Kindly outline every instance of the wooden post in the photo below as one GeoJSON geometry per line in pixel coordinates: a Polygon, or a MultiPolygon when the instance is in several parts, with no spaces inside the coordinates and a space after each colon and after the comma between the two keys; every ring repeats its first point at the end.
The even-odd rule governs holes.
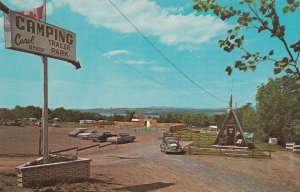
{"type": "Polygon", "coordinates": [[[42,126],[40,126],[39,129],[39,153],[38,153],[41,157],[42,153],[42,126]]]}
{"type": "Polygon", "coordinates": [[[100,151],[100,140],[98,138],[98,143],[99,147],[98,145],[98,151],[100,151]]]}
{"type": "Polygon", "coordinates": [[[48,62],[47,57],[44,56],[42,57],[43,61],[43,75],[44,73],[43,78],[44,81],[43,86],[44,102],[43,109],[43,154],[44,164],[46,164],[49,162],[48,157],[49,159],[48,144],[48,62]]]}
{"type": "Polygon", "coordinates": [[[190,145],[189,147],[189,155],[191,155],[192,154],[191,147],[190,145]]]}
{"type": "Polygon", "coordinates": [[[77,144],[76,153],[76,158],[78,155],[78,146],[77,144]]]}

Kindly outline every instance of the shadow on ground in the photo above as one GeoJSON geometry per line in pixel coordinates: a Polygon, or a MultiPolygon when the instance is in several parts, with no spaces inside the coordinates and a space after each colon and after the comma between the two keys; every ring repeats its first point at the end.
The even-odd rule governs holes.
{"type": "Polygon", "coordinates": [[[145,192],[159,189],[166,188],[175,184],[176,183],[167,183],[157,182],[155,183],[145,184],[129,186],[118,188],[113,189],[117,191],[121,191],[138,192],[145,192]]]}
{"type": "Polygon", "coordinates": [[[106,156],[108,157],[112,157],[122,159],[142,159],[142,157],[131,157],[117,156],[106,156]]]}

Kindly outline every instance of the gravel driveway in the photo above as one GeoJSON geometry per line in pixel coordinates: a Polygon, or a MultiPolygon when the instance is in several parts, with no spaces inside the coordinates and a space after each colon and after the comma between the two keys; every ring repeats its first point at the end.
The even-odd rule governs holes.
{"type": "MultiPolygon", "coordinates": [[[[266,192],[270,191],[275,192],[300,192],[300,156],[287,151],[277,151],[272,154],[272,159],[266,159],[262,160],[247,158],[238,158],[214,156],[202,156],[174,155],[161,153],[159,146],[161,139],[162,133],[158,132],[152,132],[134,131],[126,130],[126,132],[136,135],[137,140],[133,143],[124,144],[116,146],[112,145],[101,149],[93,148],[80,152],[78,156],[92,158],[91,171],[91,180],[80,183],[62,183],[52,187],[48,187],[40,189],[23,189],[16,186],[16,178],[14,168],[15,167],[37,157],[23,156],[0,156],[0,191],[25,191],[31,192],[35,191],[80,192],[119,191],[142,192],[154,191],[171,192],[199,192],[203,191],[207,192],[211,191],[222,192],[232,191],[243,192],[266,192]]],[[[38,131],[34,128],[16,128],[12,127],[6,128],[0,127],[0,152],[4,153],[8,152],[12,153],[25,152],[29,154],[34,154],[37,150],[37,136],[38,131]]],[[[54,150],[67,148],[76,145],[80,147],[91,145],[95,143],[89,141],[85,141],[74,138],[69,138],[66,133],[72,129],[68,128],[66,129],[50,129],[49,135],[50,141],[50,147],[54,150]]],[[[104,128],[114,133],[124,132],[124,130],[104,128]]]]}

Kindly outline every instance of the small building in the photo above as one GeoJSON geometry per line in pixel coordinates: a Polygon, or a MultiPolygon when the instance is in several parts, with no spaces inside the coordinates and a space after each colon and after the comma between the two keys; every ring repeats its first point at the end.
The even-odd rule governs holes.
{"type": "Polygon", "coordinates": [[[209,131],[217,131],[218,130],[218,126],[210,125],[208,128],[209,131]]]}
{"type": "Polygon", "coordinates": [[[135,112],[131,120],[131,122],[140,122],[143,118],[144,120],[144,116],[139,113],[135,112]]]}
{"type": "Polygon", "coordinates": [[[232,108],[230,108],[221,127],[214,144],[223,145],[233,145],[238,144],[242,146],[246,146],[247,143],[247,139],[243,131],[239,121],[235,112],[232,108]]]}

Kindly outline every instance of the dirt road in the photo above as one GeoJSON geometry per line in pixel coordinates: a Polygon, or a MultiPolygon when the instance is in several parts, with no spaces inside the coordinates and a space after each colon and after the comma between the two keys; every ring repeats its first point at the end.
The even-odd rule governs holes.
{"type": "MultiPolygon", "coordinates": [[[[0,191],[47,191],[130,191],[134,192],[163,191],[173,192],[182,191],[247,191],[251,192],[264,191],[300,191],[300,156],[287,151],[278,151],[272,154],[272,159],[259,160],[255,159],[208,156],[168,155],[160,152],[159,146],[162,133],[156,132],[126,131],[137,136],[137,142],[115,146],[111,146],[98,150],[94,148],[84,151],[78,155],[81,157],[87,157],[92,159],[91,170],[91,180],[86,182],[69,184],[63,183],[56,186],[39,189],[21,189],[16,186],[16,178],[14,174],[14,167],[35,158],[36,157],[14,157],[0,156],[0,191]]],[[[8,132],[7,128],[0,127],[0,153],[19,153],[23,151],[22,148],[26,148],[26,153],[33,154],[37,152],[38,147],[36,138],[31,135],[37,131],[33,128],[27,128],[23,129],[10,127],[8,132]],[[17,133],[21,133],[18,138],[11,139],[17,133]],[[21,141],[17,143],[9,143],[16,140],[21,141]],[[10,147],[9,149],[2,146],[10,147]]],[[[69,138],[66,134],[70,129],[63,128],[59,129],[49,129],[50,146],[53,150],[71,147],[75,145],[82,146],[92,145],[92,141],[85,141],[74,138],[69,138]]],[[[124,130],[112,128],[104,128],[114,133],[124,132],[124,130]]]]}

